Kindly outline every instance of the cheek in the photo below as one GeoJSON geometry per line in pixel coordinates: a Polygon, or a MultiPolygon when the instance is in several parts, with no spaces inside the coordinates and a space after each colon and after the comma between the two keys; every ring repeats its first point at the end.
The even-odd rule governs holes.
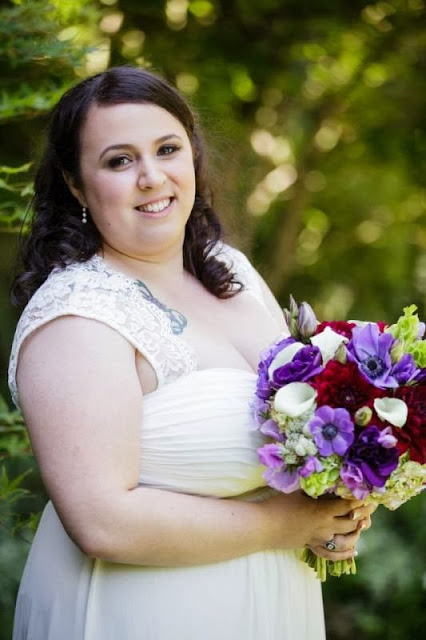
{"type": "Polygon", "coordinates": [[[191,166],[186,171],[182,172],[181,179],[181,183],[184,185],[188,192],[188,197],[190,193],[192,198],[195,194],[196,186],[196,182],[194,170],[191,166]]]}
{"type": "Polygon", "coordinates": [[[98,176],[94,179],[86,181],[86,196],[89,202],[92,202],[92,206],[101,205],[102,207],[106,207],[113,202],[121,201],[126,188],[123,180],[112,179],[111,176],[98,176]]]}

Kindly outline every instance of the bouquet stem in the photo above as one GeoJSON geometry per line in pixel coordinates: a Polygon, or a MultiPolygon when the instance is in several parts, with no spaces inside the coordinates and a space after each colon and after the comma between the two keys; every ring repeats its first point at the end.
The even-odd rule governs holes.
{"type": "Polygon", "coordinates": [[[315,571],[321,582],[325,582],[328,574],[332,576],[340,577],[342,575],[356,574],[356,564],[354,558],[348,560],[334,561],[327,560],[326,558],[320,557],[308,548],[304,548],[300,554],[300,559],[315,571]]]}

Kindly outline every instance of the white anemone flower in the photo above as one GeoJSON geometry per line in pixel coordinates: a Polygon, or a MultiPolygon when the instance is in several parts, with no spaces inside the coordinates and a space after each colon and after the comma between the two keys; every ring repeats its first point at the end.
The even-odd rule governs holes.
{"type": "Polygon", "coordinates": [[[406,422],[408,414],[408,408],[406,404],[403,400],[396,398],[376,398],[374,401],[374,408],[380,419],[387,422],[396,427],[403,427],[406,422]]]}
{"type": "Polygon", "coordinates": [[[290,417],[296,417],[301,415],[313,407],[317,394],[316,390],[306,383],[300,382],[292,382],[281,388],[277,391],[274,400],[274,409],[278,412],[282,413],[290,417]]]}
{"type": "Polygon", "coordinates": [[[296,353],[300,350],[306,345],[300,342],[294,342],[289,345],[280,351],[275,357],[271,363],[268,370],[269,378],[272,379],[273,374],[275,370],[287,364],[292,361],[296,353]]]}
{"type": "Polygon", "coordinates": [[[327,326],[322,332],[311,337],[310,340],[312,344],[320,349],[324,365],[335,356],[337,350],[342,343],[347,342],[347,338],[327,326]]]}

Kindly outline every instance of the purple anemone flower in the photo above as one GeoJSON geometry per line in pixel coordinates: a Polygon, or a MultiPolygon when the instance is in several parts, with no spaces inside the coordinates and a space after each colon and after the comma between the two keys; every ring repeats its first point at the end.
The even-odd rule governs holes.
{"type": "Polygon", "coordinates": [[[291,361],[275,370],[272,377],[274,388],[280,388],[285,385],[292,382],[304,382],[323,371],[322,358],[321,352],[318,347],[311,345],[307,345],[301,349],[296,353],[291,361]]]}
{"type": "Polygon", "coordinates": [[[374,489],[383,487],[391,474],[397,468],[399,456],[396,446],[389,446],[390,443],[383,432],[373,425],[364,429],[346,453],[345,460],[341,473],[341,479],[357,498],[364,491],[370,492],[374,489]],[[354,491],[359,489],[358,496],[354,491]]]}
{"type": "Polygon", "coordinates": [[[347,346],[348,358],[357,364],[361,373],[375,386],[381,388],[396,388],[398,384],[397,380],[391,375],[392,366],[390,350],[396,339],[389,333],[381,333],[379,327],[373,323],[369,323],[363,327],[354,327],[352,335],[352,339],[347,346]]]}
{"type": "Polygon", "coordinates": [[[326,404],[317,410],[309,423],[309,427],[320,454],[324,456],[328,456],[334,453],[341,455],[345,453],[352,443],[354,439],[354,424],[347,409],[339,408],[334,409],[326,404]]]}
{"type": "Polygon", "coordinates": [[[347,347],[348,358],[357,364],[360,371],[373,385],[379,388],[396,388],[412,379],[417,372],[417,368],[411,355],[406,354],[393,366],[390,351],[396,339],[389,333],[382,333],[377,325],[369,322],[366,326],[353,328],[352,338],[347,347]]]}

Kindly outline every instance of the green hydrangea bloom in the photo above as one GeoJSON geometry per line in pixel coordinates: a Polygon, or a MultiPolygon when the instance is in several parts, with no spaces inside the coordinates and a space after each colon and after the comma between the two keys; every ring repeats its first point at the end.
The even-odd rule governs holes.
{"type": "Polygon", "coordinates": [[[420,323],[417,313],[417,307],[413,304],[403,309],[403,315],[398,319],[396,323],[388,327],[386,331],[390,332],[395,338],[401,341],[404,351],[411,354],[417,366],[422,367],[426,367],[426,341],[418,339],[420,323]]]}
{"type": "Polygon", "coordinates": [[[339,456],[333,455],[326,458],[319,458],[324,468],[319,472],[315,472],[308,476],[300,478],[300,483],[302,490],[312,497],[316,498],[324,494],[326,491],[334,488],[339,478],[340,468],[339,456]]]}
{"type": "Polygon", "coordinates": [[[426,466],[410,460],[408,454],[404,454],[400,459],[397,469],[395,469],[386,483],[384,493],[372,493],[371,497],[374,502],[382,504],[390,510],[394,510],[422,491],[426,482],[426,466]]]}

